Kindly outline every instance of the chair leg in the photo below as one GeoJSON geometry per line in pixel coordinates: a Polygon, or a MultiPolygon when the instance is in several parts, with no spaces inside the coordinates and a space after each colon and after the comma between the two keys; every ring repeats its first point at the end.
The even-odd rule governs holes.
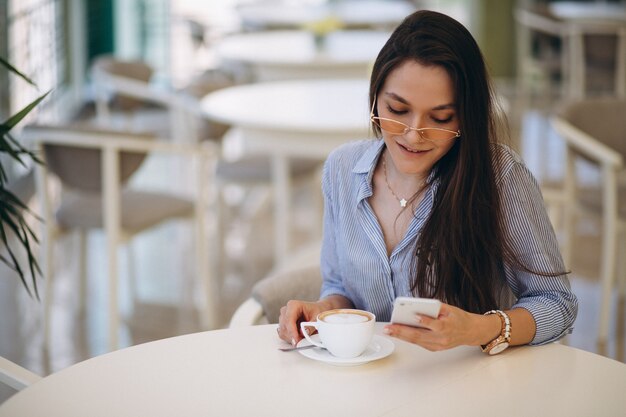
{"type": "Polygon", "coordinates": [[[103,201],[104,224],[106,236],[106,242],[108,286],[108,291],[109,347],[111,351],[115,350],[119,348],[119,329],[120,317],[118,295],[118,263],[117,250],[121,239],[120,224],[120,186],[118,181],[119,175],[119,156],[116,150],[107,148],[102,154],[102,160],[104,168],[103,183],[103,188],[104,192],[103,201]]]}
{"type": "Polygon", "coordinates": [[[617,96],[621,98],[626,98],[626,28],[622,27],[619,31],[618,36],[617,50],[616,57],[617,55],[616,62],[615,81],[617,96]]]}
{"type": "Polygon", "coordinates": [[[571,149],[566,148],[564,182],[563,190],[562,215],[562,220],[564,235],[562,247],[562,254],[566,269],[571,267],[572,251],[573,237],[575,233],[576,207],[576,186],[575,179],[576,175],[575,158],[571,149]]]}
{"type": "Polygon", "coordinates": [[[608,340],[612,293],[614,286],[617,258],[617,239],[618,235],[617,208],[617,181],[615,172],[605,168],[603,175],[603,204],[602,233],[601,276],[602,293],[600,309],[600,316],[598,340],[597,339],[599,353],[606,354],[606,349],[608,340]]]}
{"type": "Polygon", "coordinates": [[[323,228],[323,219],[324,203],[323,196],[320,185],[322,181],[322,169],[317,169],[311,181],[310,186],[310,190],[313,200],[313,206],[315,215],[315,219],[311,222],[315,225],[312,231],[312,239],[315,240],[321,238],[321,232],[323,228]]]}
{"type": "Polygon", "coordinates": [[[290,206],[291,202],[291,186],[289,164],[288,159],[282,155],[272,156],[272,180],[274,188],[274,235],[275,243],[274,264],[278,265],[285,260],[291,247],[290,244],[291,220],[290,206]]]}
{"type": "Polygon", "coordinates": [[[87,259],[88,255],[87,246],[87,230],[81,228],[78,232],[78,236],[79,254],[78,258],[79,266],[78,264],[79,286],[79,311],[82,315],[86,313],[86,309],[88,293],[87,259]]]}
{"type": "Polygon", "coordinates": [[[134,308],[138,301],[138,277],[136,263],[136,249],[132,241],[128,241],[126,245],[127,259],[127,272],[129,285],[130,295],[130,299],[132,307],[134,308]]]}
{"type": "Polygon", "coordinates": [[[42,270],[44,274],[45,289],[43,322],[44,334],[43,347],[45,351],[49,352],[51,345],[51,332],[52,310],[54,291],[54,274],[53,255],[54,245],[53,232],[50,225],[46,225],[44,228],[44,235],[42,244],[43,252],[43,261],[42,270]]]}
{"type": "MultiPolygon", "coordinates": [[[[201,281],[205,292],[204,303],[204,312],[201,318],[201,325],[206,329],[213,329],[217,328],[217,310],[216,306],[218,298],[218,293],[217,276],[219,251],[211,256],[207,243],[207,226],[205,218],[209,198],[206,181],[207,175],[211,170],[208,158],[204,156],[198,159],[198,163],[197,173],[198,195],[196,201],[194,221],[195,227],[195,252],[196,272],[197,276],[201,281]],[[211,260],[213,267],[211,267],[211,260]]],[[[218,216],[216,223],[216,229],[220,227],[220,220],[218,216]]],[[[219,194],[214,197],[218,199],[216,206],[220,203],[219,194]]]]}
{"type": "MultiPolygon", "coordinates": [[[[618,281],[618,305],[616,317],[616,359],[621,362],[625,362],[626,317],[626,257],[621,255],[617,273],[618,281]]],[[[623,229],[620,240],[621,248],[619,253],[623,254],[626,253],[626,234],[623,229]]]]}
{"type": "Polygon", "coordinates": [[[47,182],[48,178],[46,167],[45,154],[42,147],[39,143],[36,150],[44,163],[35,166],[35,176],[37,195],[40,206],[40,211],[44,219],[42,223],[42,235],[40,248],[42,252],[41,267],[43,274],[44,284],[45,288],[43,312],[43,348],[44,352],[49,352],[51,343],[51,319],[53,296],[54,291],[53,282],[54,269],[53,260],[53,254],[55,233],[54,224],[54,215],[52,214],[51,203],[47,182]]]}
{"type": "Polygon", "coordinates": [[[219,282],[220,283],[226,269],[225,254],[225,249],[224,249],[227,219],[225,215],[226,213],[223,206],[223,184],[217,179],[214,184],[215,189],[214,194],[211,199],[211,206],[214,214],[214,218],[211,224],[213,226],[211,229],[213,234],[212,238],[213,268],[215,282],[219,282]]]}

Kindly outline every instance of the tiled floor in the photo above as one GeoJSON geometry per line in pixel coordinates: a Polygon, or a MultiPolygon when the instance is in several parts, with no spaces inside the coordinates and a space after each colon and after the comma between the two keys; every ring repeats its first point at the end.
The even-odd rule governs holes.
{"type": "MultiPolygon", "coordinates": [[[[0,354],[38,373],[48,374],[90,357],[104,353],[107,349],[106,328],[106,287],[103,278],[104,271],[103,236],[95,232],[90,238],[90,249],[89,289],[86,313],[80,313],[76,287],[75,258],[75,243],[68,238],[57,249],[57,264],[60,265],[55,285],[55,292],[52,345],[49,352],[42,352],[41,304],[29,298],[14,277],[4,267],[0,273],[0,354]]],[[[139,302],[133,306],[128,299],[128,289],[123,285],[123,310],[126,318],[122,333],[123,346],[200,330],[196,314],[188,314],[194,303],[193,290],[189,290],[191,280],[181,272],[191,244],[188,225],[177,223],[164,226],[138,238],[137,247],[139,287],[139,302]]],[[[222,327],[226,326],[233,311],[248,295],[251,285],[266,274],[271,266],[271,245],[267,245],[272,230],[269,207],[264,207],[252,222],[237,216],[237,209],[229,210],[230,216],[239,220],[232,222],[227,238],[228,256],[226,260],[219,321],[222,327]]],[[[565,340],[572,346],[596,352],[595,340],[599,311],[600,290],[597,279],[598,271],[599,240],[597,224],[594,219],[586,219],[578,229],[571,279],[572,286],[581,301],[575,332],[565,340]]],[[[521,124],[511,119],[512,129],[520,138],[526,159],[538,176],[548,176],[535,156],[544,154],[547,148],[559,152],[558,139],[541,136],[546,130],[540,111],[524,112],[521,124]]],[[[607,355],[624,360],[624,329],[612,332],[607,355]]],[[[550,156],[549,172],[558,164],[558,153],[550,156]]],[[[0,386],[0,400],[9,396],[12,391],[0,386]]],[[[150,161],[145,168],[146,176],[156,169],[150,161]]],[[[619,314],[623,323],[624,313],[623,307],[619,314]]],[[[121,256],[123,272],[125,257],[121,256]]]]}

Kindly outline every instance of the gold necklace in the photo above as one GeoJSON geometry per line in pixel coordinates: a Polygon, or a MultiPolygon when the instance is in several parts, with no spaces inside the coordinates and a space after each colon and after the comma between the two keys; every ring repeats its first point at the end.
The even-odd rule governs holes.
{"type": "Polygon", "coordinates": [[[401,207],[405,208],[407,204],[407,200],[403,198],[398,197],[394,191],[393,190],[388,181],[386,166],[385,155],[382,156],[382,161],[384,177],[387,186],[389,190],[392,194],[399,202],[401,207]]]}

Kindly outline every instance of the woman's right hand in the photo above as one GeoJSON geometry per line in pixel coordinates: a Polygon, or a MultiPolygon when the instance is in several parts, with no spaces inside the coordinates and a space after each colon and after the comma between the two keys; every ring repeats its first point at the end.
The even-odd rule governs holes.
{"type": "Polygon", "coordinates": [[[303,337],[300,332],[300,323],[307,321],[315,321],[318,314],[325,310],[329,309],[322,301],[314,302],[308,302],[296,300],[290,300],[286,305],[281,308],[280,313],[278,331],[278,336],[283,340],[295,346],[303,337]]]}
{"type": "Polygon", "coordinates": [[[300,331],[300,322],[315,321],[317,317],[321,312],[333,309],[344,308],[354,308],[353,303],[346,297],[339,295],[332,295],[315,302],[308,302],[296,300],[289,301],[286,306],[282,307],[280,311],[279,324],[277,329],[279,337],[283,340],[295,346],[303,337],[300,331]]]}

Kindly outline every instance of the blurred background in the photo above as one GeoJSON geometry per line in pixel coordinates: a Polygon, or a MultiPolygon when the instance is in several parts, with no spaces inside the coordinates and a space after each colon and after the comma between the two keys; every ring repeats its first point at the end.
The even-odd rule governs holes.
{"type": "MultiPolygon", "coordinates": [[[[581,305],[574,332],[563,343],[624,361],[625,204],[623,159],[626,152],[626,1],[453,0],[0,0],[0,56],[33,83],[0,65],[0,115],[5,122],[43,94],[51,92],[10,131],[15,140],[46,158],[47,170],[25,157],[22,164],[5,151],[0,161],[7,174],[5,185],[41,219],[24,212],[26,222],[41,239],[30,248],[43,270],[35,281],[40,299],[28,271],[28,255],[18,237],[8,232],[7,241],[25,272],[24,283],[10,267],[0,264],[0,355],[42,375],[114,349],[191,332],[227,327],[238,308],[250,299],[253,286],[265,277],[318,264],[321,232],[320,167],[329,150],[348,140],[368,137],[367,76],[378,51],[402,18],[418,8],[444,12],[463,23],[476,38],[485,55],[510,132],[501,138],[518,151],[539,181],[581,305]],[[100,159],[113,145],[119,152],[114,159],[100,159]]],[[[2,385],[0,402],[14,393],[2,385]]],[[[5,246],[2,258],[10,258],[5,246]]]]}

